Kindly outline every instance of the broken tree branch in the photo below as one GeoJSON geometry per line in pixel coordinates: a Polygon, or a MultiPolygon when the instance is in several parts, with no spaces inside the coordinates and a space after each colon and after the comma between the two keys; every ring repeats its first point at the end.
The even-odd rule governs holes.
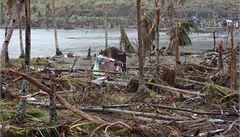
{"type": "MultiPolygon", "coordinates": [[[[56,93],[56,97],[59,102],[60,103],[66,108],[71,111],[88,120],[99,125],[100,124],[106,123],[105,121],[100,118],[93,116],[90,115],[80,110],[71,104],[65,99],[61,96],[57,94],[56,93]]],[[[18,76],[22,76],[23,78],[31,83],[37,87],[41,89],[49,94],[50,94],[51,90],[47,87],[33,78],[25,74],[15,70],[11,69],[7,70],[8,69],[4,69],[0,71],[7,71],[12,73],[18,76]]]]}

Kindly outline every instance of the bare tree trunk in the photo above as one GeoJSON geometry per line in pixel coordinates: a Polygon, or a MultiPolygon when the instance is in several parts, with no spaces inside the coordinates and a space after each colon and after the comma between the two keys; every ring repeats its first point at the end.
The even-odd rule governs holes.
{"type": "Polygon", "coordinates": [[[180,26],[181,25],[177,24],[176,29],[176,40],[174,45],[174,49],[175,57],[176,65],[182,64],[180,62],[179,52],[180,38],[180,26]]]}
{"type": "Polygon", "coordinates": [[[47,11],[45,12],[46,22],[46,28],[49,29],[48,20],[48,15],[49,11],[47,11]]]}
{"type": "Polygon", "coordinates": [[[31,23],[30,8],[30,0],[25,0],[25,8],[26,20],[25,39],[25,64],[27,68],[28,69],[30,65],[31,49],[31,23]]]}
{"type": "Polygon", "coordinates": [[[219,52],[218,65],[219,70],[223,71],[224,67],[223,66],[223,56],[222,58],[223,54],[223,47],[219,47],[219,52]]]}
{"type": "Polygon", "coordinates": [[[108,9],[105,9],[105,15],[104,20],[104,24],[105,28],[104,26],[105,32],[105,49],[107,53],[106,52],[107,57],[110,57],[108,47],[108,15],[106,14],[108,14],[106,10],[108,9]]]}
{"type": "Polygon", "coordinates": [[[236,86],[236,81],[237,83],[236,79],[237,75],[236,77],[237,72],[236,74],[237,70],[236,72],[237,68],[237,49],[234,49],[233,30],[233,25],[230,29],[231,33],[231,46],[230,53],[229,62],[229,66],[228,71],[230,75],[230,89],[234,90],[236,86]]]}
{"type": "Polygon", "coordinates": [[[156,15],[156,35],[157,39],[156,37],[157,44],[156,47],[157,45],[156,50],[157,48],[156,52],[157,50],[156,54],[157,52],[156,57],[157,64],[156,69],[157,76],[158,75],[159,77],[160,71],[160,61],[159,56],[160,58],[160,52],[159,54],[160,50],[159,52],[160,46],[159,38],[160,36],[159,31],[160,17],[160,7],[157,0],[155,0],[155,5],[156,11],[155,15],[156,13],[155,17],[156,15]]]}
{"type": "Polygon", "coordinates": [[[57,119],[56,104],[56,82],[53,78],[51,81],[51,90],[49,96],[50,94],[50,123],[52,124],[56,123],[57,119]]]}
{"type": "MultiPolygon", "coordinates": [[[[38,22],[40,22],[41,14],[40,10],[39,12],[38,10],[37,21],[38,22]]],[[[40,25],[41,27],[41,22],[40,25]]]]}
{"type": "Polygon", "coordinates": [[[18,15],[19,30],[19,35],[20,49],[20,54],[19,58],[24,58],[25,57],[24,52],[23,46],[22,33],[22,21],[21,12],[19,12],[18,15]]]}
{"type": "Polygon", "coordinates": [[[65,28],[69,28],[70,26],[69,27],[68,16],[68,10],[69,12],[67,5],[65,8],[65,28]]]}
{"type": "MultiPolygon", "coordinates": [[[[30,36],[31,31],[31,27],[30,8],[30,0],[25,0],[25,9],[26,21],[25,38],[25,62],[24,67],[25,71],[28,71],[30,66],[31,44],[31,34],[30,36]]],[[[19,103],[15,117],[13,118],[13,122],[20,122],[20,123],[24,120],[25,116],[25,113],[27,101],[25,98],[21,98],[19,103]]],[[[26,96],[28,94],[29,82],[25,80],[23,80],[22,83],[21,91],[20,95],[22,96],[26,96]]]]}
{"type": "Polygon", "coordinates": [[[141,13],[141,0],[136,0],[137,17],[137,21],[138,37],[138,52],[139,66],[140,78],[140,82],[139,91],[144,90],[145,85],[144,78],[144,74],[143,69],[144,65],[143,50],[142,32],[141,29],[141,17],[140,19],[141,13]]]}
{"type": "Polygon", "coordinates": [[[4,60],[7,54],[8,50],[8,46],[14,30],[14,26],[16,22],[17,14],[19,12],[22,10],[22,5],[24,0],[20,0],[22,1],[18,2],[15,10],[13,13],[11,21],[10,21],[6,36],[2,47],[0,58],[0,66],[2,66],[4,62],[4,60]]]}
{"type": "Polygon", "coordinates": [[[3,20],[3,3],[1,3],[0,7],[1,5],[0,10],[0,28],[2,28],[3,20]]]}
{"type": "MultiPolygon", "coordinates": [[[[5,21],[6,19],[5,24],[5,38],[6,38],[8,31],[11,20],[13,15],[11,14],[13,14],[12,10],[14,10],[12,8],[13,2],[9,2],[8,0],[7,4],[8,4],[7,12],[5,14],[5,21]]],[[[10,64],[9,56],[8,47],[6,53],[4,60],[4,67],[8,67],[10,64]]]]}
{"type": "Polygon", "coordinates": [[[52,0],[52,18],[54,30],[55,44],[56,51],[56,55],[59,55],[57,56],[62,55],[63,55],[63,54],[59,48],[58,42],[57,29],[57,23],[55,17],[55,0],[52,0]]]}
{"type": "MultiPolygon", "coordinates": [[[[27,101],[26,99],[20,99],[18,107],[15,115],[13,119],[12,118],[12,122],[19,123],[23,122],[23,121],[25,117],[25,113],[27,101]]],[[[25,80],[22,80],[21,89],[20,97],[21,96],[26,96],[28,92],[28,86],[29,82],[25,80]]]]}

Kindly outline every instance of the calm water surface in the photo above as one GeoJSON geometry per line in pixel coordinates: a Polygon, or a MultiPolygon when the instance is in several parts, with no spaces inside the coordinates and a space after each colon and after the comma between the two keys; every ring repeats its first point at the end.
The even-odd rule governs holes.
{"type": "MultiPolygon", "coordinates": [[[[89,47],[91,47],[93,52],[96,52],[104,48],[105,39],[104,36],[104,30],[100,29],[78,29],[74,30],[58,30],[59,47],[65,54],[73,50],[76,55],[85,56],[89,47]]],[[[54,34],[53,30],[39,29],[32,29],[31,34],[31,43],[32,47],[31,56],[34,57],[42,57],[51,56],[55,55],[54,34]]],[[[200,49],[212,48],[212,34],[197,34],[195,33],[191,35],[193,43],[193,47],[185,48],[188,49],[202,50],[200,49]],[[206,42],[201,44],[203,45],[199,47],[199,42],[206,42]]],[[[12,58],[16,58],[20,55],[19,42],[19,33],[18,29],[15,29],[9,47],[9,56],[12,58]]],[[[109,35],[108,41],[109,45],[119,47],[120,33],[118,29],[109,30],[108,37],[109,35]]],[[[137,36],[137,31],[133,29],[126,31],[131,41],[136,42],[137,36]]],[[[168,40],[168,36],[163,32],[161,32],[160,35],[161,46],[163,45],[165,46],[168,40]]],[[[4,38],[4,29],[0,29],[0,44],[2,45],[4,38]]],[[[24,36],[24,29],[23,32],[23,40],[25,39],[24,36]]]]}

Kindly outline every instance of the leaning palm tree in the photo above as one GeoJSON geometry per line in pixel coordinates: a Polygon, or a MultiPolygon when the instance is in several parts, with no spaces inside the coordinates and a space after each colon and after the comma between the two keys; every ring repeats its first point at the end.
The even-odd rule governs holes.
{"type": "MultiPolygon", "coordinates": [[[[13,33],[15,24],[16,24],[17,15],[22,9],[22,5],[24,0],[20,0],[17,4],[15,9],[13,13],[12,11],[12,14],[10,22],[8,24],[8,29],[6,29],[5,39],[3,44],[2,46],[0,58],[0,66],[5,65],[6,65],[6,60],[5,60],[8,53],[8,49],[9,43],[13,33]]],[[[11,1],[11,2],[13,1],[10,0],[5,3],[11,5],[11,3],[7,3],[11,1]]]]}
{"type": "Polygon", "coordinates": [[[156,31],[154,31],[155,25],[154,21],[153,23],[153,17],[149,10],[148,12],[147,10],[145,11],[144,12],[144,13],[142,17],[142,24],[143,32],[142,30],[143,37],[142,35],[143,39],[143,54],[144,58],[146,57],[146,53],[151,50],[151,48],[152,44],[156,37],[155,38],[156,31]]]}
{"type": "Polygon", "coordinates": [[[173,26],[169,32],[170,37],[169,40],[168,44],[164,52],[166,56],[169,50],[175,53],[176,60],[176,64],[178,64],[180,63],[179,54],[178,52],[179,46],[187,46],[192,44],[191,40],[189,36],[189,34],[192,30],[194,27],[193,23],[186,22],[182,22],[178,23],[174,26],[173,26]]]}
{"type": "MultiPolygon", "coordinates": [[[[12,17],[12,11],[14,6],[15,8],[16,2],[16,0],[6,0],[4,5],[5,5],[7,12],[5,14],[6,19],[5,24],[5,37],[7,36],[8,28],[10,24],[10,21],[12,17]]],[[[6,54],[4,60],[4,66],[6,67],[10,65],[9,54],[8,47],[6,50],[6,54]]]]}
{"type": "Polygon", "coordinates": [[[60,49],[58,44],[57,29],[57,23],[55,17],[55,0],[52,0],[52,16],[54,31],[55,41],[56,55],[58,56],[63,55],[63,54],[60,49]]]}
{"type": "Polygon", "coordinates": [[[135,53],[136,52],[126,33],[123,25],[120,25],[120,49],[125,52],[128,53],[135,53]]]}

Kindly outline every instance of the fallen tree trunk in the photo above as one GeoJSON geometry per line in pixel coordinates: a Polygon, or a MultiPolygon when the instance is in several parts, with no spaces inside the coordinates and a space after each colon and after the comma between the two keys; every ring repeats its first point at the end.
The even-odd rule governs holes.
{"type": "MultiPolygon", "coordinates": [[[[79,107],[79,110],[93,112],[102,112],[117,113],[131,115],[138,116],[142,116],[151,118],[156,119],[170,120],[179,121],[190,120],[187,118],[183,117],[179,117],[167,116],[154,113],[149,113],[133,111],[120,109],[116,109],[120,106],[110,106],[112,105],[104,107],[101,106],[91,107],[79,107]]],[[[40,105],[40,106],[48,108],[49,107],[49,103],[33,102],[28,102],[28,104],[33,105],[40,105]]],[[[60,109],[64,107],[60,104],[56,104],[57,108],[60,109]]],[[[131,104],[124,104],[124,106],[121,106],[119,107],[129,107],[127,106],[131,104]]]]}
{"type": "MultiPolygon", "coordinates": [[[[106,123],[106,121],[102,120],[102,119],[95,116],[92,116],[80,110],[71,104],[65,99],[61,96],[57,94],[56,93],[56,97],[60,104],[62,104],[64,107],[73,112],[84,118],[85,118],[90,121],[99,125],[100,124],[106,123]]],[[[21,76],[22,77],[40,89],[41,89],[49,94],[50,94],[51,90],[47,87],[33,78],[32,78],[29,76],[25,74],[18,71],[12,69],[6,70],[5,69],[0,71],[8,71],[18,76],[21,76]]]]}
{"type": "Polygon", "coordinates": [[[192,66],[193,66],[198,69],[204,69],[212,71],[218,71],[218,68],[210,67],[202,65],[194,64],[186,64],[192,66]]]}
{"type": "Polygon", "coordinates": [[[197,92],[185,90],[172,87],[162,85],[154,83],[146,83],[146,85],[149,85],[161,88],[169,90],[173,92],[175,92],[179,93],[192,95],[205,96],[205,94],[198,92],[200,91],[197,92]]]}
{"type": "Polygon", "coordinates": [[[230,113],[228,112],[224,114],[224,113],[209,112],[203,112],[195,111],[187,109],[181,108],[176,108],[168,106],[162,105],[157,105],[151,104],[150,106],[157,108],[172,110],[177,111],[182,111],[196,114],[200,115],[204,115],[217,116],[234,116],[239,117],[239,114],[235,113],[230,113]]]}
{"type": "Polygon", "coordinates": [[[136,116],[141,116],[148,117],[156,119],[170,120],[179,121],[189,120],[189,118],[182,117],[178,116],[179,117],[171,116],[162,115],[155,113],[149,113],[134,111],[119,109],[113,108],[97,107],[93,107],[89,108],[78,108],[83,111],[98,112],[106,112],[113,113],[124,114],[136,116]]]}
{"type": "MultiPolygon", "coordinates": [[[[172,122],[173,121],[165,120],[161,120],[152,118],[142,117],[135,117],[136,120],[147,122],[155,122],[161,124],[168,124],[172,122]]],[[[175,121],[174,122],[178,124],[187,124],[185,125],[189,124],[193,124],[203,122],[207,122],[207,119],[203,118],[195,120],[189,120],[175,121]]]]}
{"type": "MultiPolygon", "coordinates": [[[[178,77],[176,78],[179,82],[180,81],[188,82],[196,84],[203,86],[206,86],[210,84],[212,83],[210,83],[197,81],[189,79],[187,79],[178,77]]],[[[227,91],[233,92],[237,92],[237,91],[230,89],[226,87],[224,87],[220,85],[215,84],[213,85],[217,85],[217,86],[222,88],[226,90],[227,91]]]]}
{"type": "MultiPolygon", "coordinates": [[[[162,85],[154,83],[148,83],[150,82],[146,83],[146,85],[149,85],[154,86],[160,88],[166,89],[172,91],[172,92],[176,92],[184,94],[197,95],[201,96],[205,96],[205,94],[199,92],[199,91],[197,92],[185,90],[172,87],[162,85]]],[[[122,82],[107,81],[104,82],[107,84],[113,84],[121,86],[125,86],[126,88],[127,84],[128,83],[122,82]]]]}

